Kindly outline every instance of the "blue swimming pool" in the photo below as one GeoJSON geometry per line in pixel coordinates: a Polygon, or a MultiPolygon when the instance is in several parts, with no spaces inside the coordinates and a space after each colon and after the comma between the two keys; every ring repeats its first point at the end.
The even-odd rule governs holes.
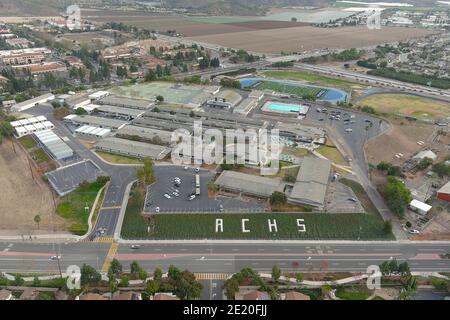
{"type": "Polygon", "coordinates": [[[270,112],[286,114],[294,113],[297,114],[301,114],[305,115],[308,112],[309,108],[308,106],[293,104],[289,104],[272,101],[267,101],[262,108],[263,113],[264,112],[270,112]]]}

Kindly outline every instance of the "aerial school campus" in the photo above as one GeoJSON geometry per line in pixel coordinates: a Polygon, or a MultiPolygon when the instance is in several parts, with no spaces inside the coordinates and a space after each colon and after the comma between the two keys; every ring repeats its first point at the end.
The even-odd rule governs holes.
{"type": "MultiPolygon", "coordinates": [[[[446,51],[449,44],[445,5],[434,12],[437,26],[398,26],[409,11],[386,9],[382,27],[393,31],[381,34],[366,27],[364,11],[349,11],[343,3],[332,8],[286,9],[291,18],[285,22],[276,7],[260,21],[249,17],[225,17],[181,16],[176,31],[162,26],[163,16],[136,2],[130,12],[111,4],[86,8],[86,18],[77,30],[68,29],[60,16],[1,23],[0,28],[0,82],[1,106],[0,183],[2,187],[0,218],[0,286],[7,297],[19,299],[26,294],[55,299],[64,292],[71,299],[234,299],[238,300],[283,299],[404,299],[416,296],[420,286],[435,286],[434,298],[444,298],[448,286],[450,225],[449,220],[450,100],[447,57],[428,50],[431,45],[446,51]],[[370,266],[378,266],[389,287],[365,288],[370,266]],[[81,267],[81,287],[69,292],[64,282],[72,265],[81,267]],[[187,295],[175,274],[183,269],[195,289],[187,295]],[[337,15],[328,21],[299,21],[306,16],[337,15]],[[264,35],[275,43],[264,46],[240,38],[258,39],[264,35]],[[350,27],[367,34],[367,39],[352,38],[347,31],[350,27]],[[40,291],[38,282],[56,286],[54,292],[40,291]],[[336,43],[324,44],[324,32],[332,33],[336,43]],[[291,47],[294,40],[303,43],[300,49],[291,47]],[[90,291],[87,284],[99,286],[99,292],[90,291]],[[305,37],[314,32],[320,40],[305,37]],[[144,20],[160,25],[142,25],[144,20]],[[275,39],[285,39],[277,48],[275,39]]],[[[180,13],[166,9],[168,21],[180,13]]],[[[433,18],[418,10],[426,21],[433,18]]]]}

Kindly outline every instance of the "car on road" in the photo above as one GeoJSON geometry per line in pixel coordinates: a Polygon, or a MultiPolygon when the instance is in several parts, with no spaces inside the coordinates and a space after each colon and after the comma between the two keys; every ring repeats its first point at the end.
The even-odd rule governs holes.
{"type": "Polygon", "coordinates": [[[348,200],[353,202],[355,203],[358,201],[354,198],[348,198],[348,200]]]}
{"type": "Polygon", "coordinates": [[[349,133],[353,131],[353,129],[349,128],[345,129],[345,131],[349,133]]]}
{"type": "Polygon", "coordinates": [[[165,198],[170,199],[171,199],[171,196],[167,193],[165,193],[164,196],[165,198]]]}
{"type": "Polygon", "coordinates": [[[184,170],[188,170],[189,168],[190,167],[186,166],[185,165],[184,170]]]}
{"type": "Polygon", "coordinates": [[[318,119],[318,121],[325,121],[323,120],[325,119],[322,118],[318,119]]]}
{"type": "Polygon", "coordinates": [[[140,245],[131,245],[130,248],[135,250],[140,248],[140,245]]]}
{"type": "Polygon", "coordinates": [[[156,213],[159,213],[160,211],[160,207],[156,207],[155,210],[156,213]]]}
{"type": "Polygon", "coordinates": [[[199,167],[195,168],[195,172],[197,173],[201,170],[198,168],[199,167]]]}
{"type": "Polygon", "coordinates": [[[61,259],[61,255],[53,255],[55,256],[51,256],[49,260],[53,261],[60,260],[61,259]]]}

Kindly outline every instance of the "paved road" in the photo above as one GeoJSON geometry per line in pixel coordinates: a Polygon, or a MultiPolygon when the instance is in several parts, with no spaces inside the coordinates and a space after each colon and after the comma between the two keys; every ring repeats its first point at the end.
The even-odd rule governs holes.
{"type": "MultiPolygon", "coordinates": [[[[233,243],[225,244],[215,243],[195,244],[183,243],[169,244],[142,244],[138,250],[132,250],[128,244],[120,244],[115,257],[123,263],[125,270],[129,270],[129,264],[134,260],[138,261],[147,271],[153,271],[157,266],[166,270],[172,264],[180,268],[186,268],[194,272],[234,273],[245,267],[251,267],[258,271],[270,271],[273,265],[277,264],[285,271],[289,270],[310,271],[339,271],[364,272],[369,265],[378,264],[393,257],[399,261],[408,261],[412,271],[422,272],[443,271],[450,271],[450,259],[440,259],[439,254],[450,252],[450,243],[407,243],[389,242],[384,243],[364,242],[307,242],[298,244],[286,243],[233,243]]],[[[61,254],[61,264],[63,271],[71,264],[81,265],[85,263],[95,267],[100,270],[110,246],[104,243],[73,243],[56,245],[29,243],[0,243],[0,261],[1,271],[12,272],[58,272],[57,262],[48,259],[56,253],[61,254]]]]}

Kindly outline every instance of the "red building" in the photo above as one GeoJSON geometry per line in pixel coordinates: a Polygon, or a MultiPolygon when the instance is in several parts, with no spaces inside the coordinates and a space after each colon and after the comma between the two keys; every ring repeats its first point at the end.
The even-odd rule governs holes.
{"type": "Polygon", "coordinates": [[[450,202],[450,181],[443,186],[443,187],[437,191],[437,198],[445,201],[450,202]]]}

